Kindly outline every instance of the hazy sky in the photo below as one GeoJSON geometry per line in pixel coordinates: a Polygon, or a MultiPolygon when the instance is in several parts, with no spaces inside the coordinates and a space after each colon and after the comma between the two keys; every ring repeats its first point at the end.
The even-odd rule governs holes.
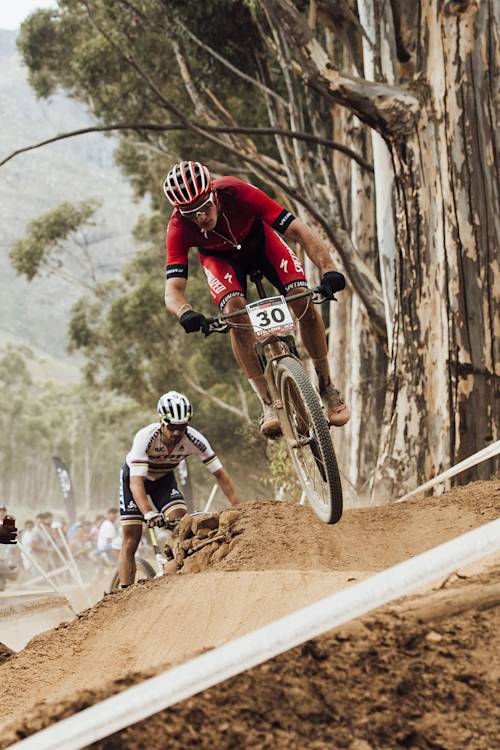
{"type": "Polygon", "coordinates": [[[56,0],[0,0],[0,29],[7,29],[14,30],[18,29],[21,23],[26,17],[37,8],[43,8],[56,7],[56,0]]]}

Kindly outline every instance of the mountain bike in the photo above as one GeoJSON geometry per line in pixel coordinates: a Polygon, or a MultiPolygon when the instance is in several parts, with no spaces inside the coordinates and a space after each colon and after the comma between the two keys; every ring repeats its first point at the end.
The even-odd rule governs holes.
{"type": "MultiPolygon", "coordinates": [[[[174,558],[168,557],[164,551],[162,552],[158,538],[156,527],[148,527],[149,540],[153,550],[155,562],[155,568],[149,562],[136,554],[135,556],[136,568],[136,575],[134,583],[141,580],[159,578],[165,575],[167,563],[174,558]]],[[[166,541],[173,539],[171,535],[176,529],[182,517],[171,520],[165,522],[161,528],[165,528],[170,534],[166,541]]],[[[107,591],[109,593],[120,589],[119,573],[117,569],[114,573],[107,591]]],[[[188,514],[192,517],[199,515],[204,515],[204,511],[194,511],[188,514]]]]}
{"type": "Polygon", "coordinates": [[[256,336],[255,349],[266,380],[270,396],[277,408],[283,435],[297,475],[308,502],[321,520],[330,524],[337,523],[341,518],[343,507],[342,485],[328,425],[318,393],[309,379],[300,360],[293,334],[295,326],[287,303],[309,296],[311,303],[320,304],[327,301],[319,287],[286,297],[280,296],[266,297],[262,283],[263,273],[256,271],[249,275],[256,286],[261,299],[246,305],[246,309],[209,319],[208,333],[227,333],[231,327],[240,327],[233,319],[248,316],[256,336]]]}

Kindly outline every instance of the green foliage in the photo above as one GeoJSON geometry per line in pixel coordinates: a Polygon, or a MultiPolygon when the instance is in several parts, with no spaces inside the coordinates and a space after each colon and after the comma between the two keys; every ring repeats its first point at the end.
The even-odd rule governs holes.
{"type": "MultiPolygon", "coordinates": [[[[98,300],[89,295],[80,299],[73,307],[69,331],[71,348],[85,352],[88,362],[85,368],[86,379],[89,386],[112,389],[134,400],[144,407],[151,407],[162,393],[172,388],[185,392],[194,403],[196,426],[207,434],[220,451],[239,456],[240,449],[233,439],[246,422],[241,400],[245,398],[254,418],[259,414],[259,406],[232,354],[228,337],[214,335],[206,339],[200,334],[186,335],[175,319],[166,312],[164,304],[163,256],[164,224],[158,213],[140,218],[134,233],[136,238],[148,244],[124,267],[121,279],[98,300]]],[[[217,313],[206,287],[206,280],[200,264],[193,263],[189,286],[189,295],[196,307],[208,315],[217,313]]],[[[249,449],[261,457],[262,448],[256,444],[249,449]]]]}
{"type": "MultiPolygon", "coordinates": [[[[183,121],[175,109],[193,121],[203,123],[216,121],[251,126],[269,122],[265,99],[259,90],[233,73],[193,41],[179,23],[245,73],[257,79],[268,52],[257,24],[255,10],[242,0],[207,0],[203,4],[190,0],[93,0],[90,4],[75,0],[59,0],[57,11],[37,11],[24,22],[17,42],[38,95],[46,96],[60,88],[86,105],[101,124],[149,122],[166,125],[183,121]],[[191,96],[176,59],[176,48],[180,51],[199,100],[191,96]]],[[[262,476],[267,471],[262,442],[245,415],[257,416],[260,407],[232,355],[227,336],[186,335],[176,321],[166,313],[163,300],[164,235],[168,211],[160,188],[165,174],[172,163],[180,158],[197,158],[218,171],[239,173],[242,160],[190,130],[167,132],[121,131],[116,158],[138,196],[149,195],[153,213],[139,222],[134,236],[145,246],[127,266],[116,283],[82,299],[74,306],[70,328],[70,346],[86,354],[85,372],[88,389],[110,389],[149,407],[163,391],[173,387],[185,391],[195,404],[196,423],[223,452],[228,451],[238,458],[245,440],[245,458],[262,476]]],[[[19,273],[36,275],[50,256],[51,262],[60,262],[62,235],[40,249],[24,239],[12,255],[19,273]]],[[[215,314],[200,265],[191,264],[188,294],[196,308],[209,315],[215,314]]],[[[280,157],[273,138],[259,142],[259,153],[279,163],[280,157]]],[[[286,96],[286,84],[279,78],[272,86],[286,96]]],[[[249,175],[254,183],[259,183],[259,175],[249,175]]]]}
{"type": "Polygon", "coordinates": [[[85,200],[76,205],[66,202],[37,218],[29,223],[25,237],[17,242],[10,251],[10,258],[13,265],[19,275],[24,275],[30,281],[43,271],[52,273],[63,265],[63,256],[68,244],[81,227],[89,223],[97,208],[97,203],[93,200],[85,200]]]}
{"type": "Polygon", "coordinates": [[[264,483],[272,485],[277,493],[282,488],[285,499],[294,499],[298,500],[302,492],[300,484],[297,478],[296,472],[284,440],[270,442],[268,447],[269,473],[264,483]]]}
{"type": "Polygon", "coordinates": [[[117,496],[118,470],[130,446],[133,433],[152,418],[132,401],[112,392],[81,385],[65,385],[34,380],[29,373],[34,357],[28,348],[6,346],[0,353],[0,489],[6,502],[28,503],[34,508],[46,507],[59,497],[59,491],[51,462],[52,455],[60,455],[70,468],[76,488],[77,500],[80,505],[106,506],[115,502],[117,496]]]}
{"type": "MultiPolygon", "coordinates": [[[[211,0],[202,4],[195,2],[145,0],[134,5],[116,0],[94,0],[90,5],[91,18],[79,0],[59,0],[58,9],[53,11],[36,11],[22,25],[17,45],[29,70],[30,81],[39,96],[47,96],[60,88],[84,103],[103,124],[134,122],[154,122],[164,124],[179,122],[179,117],[165,105],[165,98],[176,108],[195,120],[207,121],[190,98],[181,77],[173,46],[178,44],[191,73],[193,82],[209,109],[219,117],[222,109],[231,112],[231,120],[240,120],[246,125],[256,125],[267,119],[265,102],[256,89],[231,72],[192,40],[177,22],[184,24],[191,32],[241,70],[252,76],[258,76],[258,58],[265,55],[260,33],[246,3],[239,0],[211,0]]],[[[226,163],[241,167],[238,160],[228,156],[224,149],[189,131],[184,130],[165,133],[142,133],[122,132],[116,158],[139,196],[150,193],[154,208],[165,204],[161,192],[162,179],[172,162],[180,158],[196,158],[214,164],[226,163]]],[[[277,158],[277,152],[273,140],[269,139],[261,148],[277,158]]]]}

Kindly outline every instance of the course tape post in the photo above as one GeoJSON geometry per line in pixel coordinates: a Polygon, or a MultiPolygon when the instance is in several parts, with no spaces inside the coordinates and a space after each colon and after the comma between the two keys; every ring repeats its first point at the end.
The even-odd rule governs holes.
{"type": "Polygon", "coordinates": [[[484,461],[494,457],[500,453],[500,439],[494,443],[490,445],[446,470],[437,476],[421,485],[397,500],[397,503],[404,502],[414,496],[420,494],[472,467],[484,461]]]}
{"type": "Polygon", "coordinates": [[[312,638],[319,636],[393,600],[412,593],[465,565],[478,560],[500,550],[500,519],[489,523],[349,587],[176,667],[147,680],[53,725],[11,746],[19,750],[77,750],[167,708],[227,679],[266,661],[312,638]]]}

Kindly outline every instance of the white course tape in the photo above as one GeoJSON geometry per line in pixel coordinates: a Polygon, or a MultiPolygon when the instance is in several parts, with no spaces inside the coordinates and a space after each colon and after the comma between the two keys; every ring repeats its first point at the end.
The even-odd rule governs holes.
{"type": "Polygon", "coordinates": [[[413,490],[397,500],[397,504],[403,502],[418,494],[424,492],[438,484],[486,460],[495,456],[500,453],[500,440],[499,440],[469,457],[413,490]]]}
{"type": "Polygon", "coordinates": [[[500,518],[343,590],[165,672],[147,680],[53,725],[12,746],[19,750],[77,750],[135,723],[315,637],[346,623],[380,606],[429,584],[465,565],[500,550],[500,518]]]}

